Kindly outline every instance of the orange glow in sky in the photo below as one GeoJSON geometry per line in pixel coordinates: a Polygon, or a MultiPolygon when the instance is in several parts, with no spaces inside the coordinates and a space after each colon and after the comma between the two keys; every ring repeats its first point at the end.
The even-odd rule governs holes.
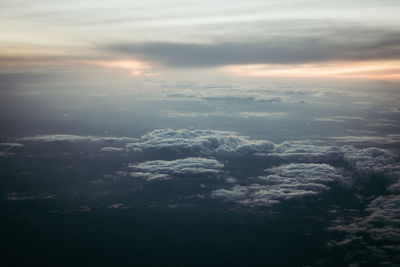
{"type": "Polygon", "coordinates": [[[85,63],[101,67],[111,68],[122,69],[126,69],[130,71],[130,75],[133,76],[138,76],[143,75],[147,76],[154,75],[154,73],[148,73],[147,71],[151,69],[150,65],[146,62],[139,61],[135,60],[116,60],[114,61],[91,61],[85,62],[85,63]]]}
{"type": "Polygon", "coordinates": [[[276,64],[262,64],[240,65],[234,65],[223,67],[223,70],[234,75],[241,76],[264,77],[284,77],[307,78],[351,78],[374,79],[400,79],[400,61],[369,61],[365,62],[333,62],[317,64],[292,64],[288,65],[276,64]]]}

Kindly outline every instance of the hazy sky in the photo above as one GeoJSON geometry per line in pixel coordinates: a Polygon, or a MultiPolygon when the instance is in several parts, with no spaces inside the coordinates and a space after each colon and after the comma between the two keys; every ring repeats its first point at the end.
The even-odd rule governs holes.
{"type": "Polygon", "coordinates": [[[389,0],[367,0],[339,1],[311,0],[281,1],[130,1],[122,0],[108,1],[0,0],[0,73],[65,70],[80,68],[121,69],[134,76],[155,76],[171,70],[181,71],[194,68],[198,71],[215,70],[221,73],[238,76],[360,78],[400,79],[400,2],[389,0]]]}

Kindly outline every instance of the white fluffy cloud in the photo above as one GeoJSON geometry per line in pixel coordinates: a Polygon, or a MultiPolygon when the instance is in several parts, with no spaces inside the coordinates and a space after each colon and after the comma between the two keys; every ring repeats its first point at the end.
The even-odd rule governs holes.
{"type": "Polygon", "coordinates": [[[386,150],[373,147],[361,149],[349,145],[341,146],[318,146],[306,141],[307,142],[284,142],[276,146],[275,152],[267,154],[270,156],[276,156],[288,160],[296,162],[300,161],[315,162],[321,161],[325,162],[342,161],[348,163],[358,175],[368,176],[372,174],[383,175],[390,178],[395,177],[400,177],[400,166],[396,162],[390,152],[386,151],[386,150]]]}
{"type": "Polygon", "coordinates": [[[343,156],[344,160],[350,163],[357,172],[362,175],[369,175],[374,174],[383,175],[392,178],[398,179],[400,176],[400,166],[388,152],[384,150],[376,148],[357,149],[352,146],[347,146],[343,148],[343,156]]]}
{"type": "Polygon", "coordinates": [[[212,159],[202,158],[186,158],[184,159],[180,159],[169,161],[161,160],[147,161],[142,163],[129,165],[137,172],[133,172],[129,175],[136,177],[143,177],[149,180],[163,180],[171,178],[171,175],[178,174],[216,174],[220,172],[224,165],[216,160],[212,159]]]}
{"type": "Polygon", "coordinates": [[[295,160],[306,159],[311,160],[321,158],[321,157],[329,159],[330,158],[334,159],[340,157],[342,153],[341,148],[336,146],[330,146],[316,145],[310,141],[288,141],[280,144],[276,145],[275,150],[271,153],[268,154],[271,156],[278,156],[278,157],[292,160],[297,161],[295,160]]]}
{"type": "Polygon", "coordinates": [[[374,173],[382,175],[395,176],[400,174],[400,167],[396,165],[392,155],[383,149],[373,148],[358,149],[353,146],[346,145],[342,146],[326,145],[317,145],[310,141],[290,141],[279,144],[275,144],[267,140],[253,140],[229,131],[202,130],[184,129],[177,130],[171,129],[163,129],[161,130],[155,130],[145,135],[137,142],[127,144],[128,150],[168,150],[176,152],[186,152],[194,156],[213,157],[244,156],[254,154],[278,157],[286,161],[297,163],[301,162],[314,163],[341,161],[347,162],[356,171],[364,175],[369,175],[374,173]]]}
{"type": "Polygon", "coordinates": [[[341,170],[326,164],[308,164],[302,163],[300,164],[289,164],[276,167],[267,170],[270,174],[266,176],[259,177],[261,183],[244,186],[237,185],[229,189],[220,189],[212,192],[211,197],[213,198],[236,202],[240,204],[255,206],[262,205],[269,205],[279,203],[280,200],[298,198],[317,194],[329,189],[328,184],[335,181],[344,181],[349,179],[343,175],[341,170]]]}
{"type": "Polygon", "coordinates": [[[227,131],[203,130],[199,130],[183,129],[179,130],[169,129],[164,129],[160,130],[155,130],[143,136],[142,137],[139,142],[127,144],[127,147],[132,149],[136,148],[147,149],[154,149],[159,150],[166,149],[178,152],[185,151],[189,152],[195,155],[208,156],[225,156],[246,155],[256,153],[267,153],[273,151],[275,146],[273,143],[265,140],[251,140],[246,137],[237,135],[236,133],[227,131]]]}
{"type": "MultiPolygon", "coordinates": [[[[397,179],[400,175],[400,166],[388,151],[374,147],[361,149],[348,145],[338,146],[306,141],[291,141],[275,144],[267,140],[254,140],[231,131],[224,131],[193,129],[162,129],[149,132],[138,139],[126,137],[121,138],[67,135],[48,135],[25,138],[20,140],[34,142],[54,142],[61,141],[76,142],[80,141],[93,142],[121,142],[126,147],[114,147],[108,146],[101,148],[103,152],[140,151],[158,151],[163,150],[176,153],[180,156],[187,154],[188,158],[167,161],[163,160],[153,160],[131,165],[134,171],[129,173],[130,176],[143,178],[149,180],[161,180],[170,179],[173,175],[186,174],[213,174],[222,172],[223,164],[214,159],[228,158],[234,156],[241,156],[258,155],[267,159],[273,157],[278,160],[276,164],[285,164],[278,167],[269,168],[266,176],[259,177],[259,182],[249,185],[235,178],[234,186],[230,188],[222,188],[211,193],[212,197],[249,205],[269,205],[284,199],[289,199],[317,194],[329,189],[329,183],[335,182],[350,186],[353,180],[348,177],[379,175],[397,179]],[[337,163],[341,164],[347,171],[333,167],[337,163]]],[[[227,169],[226,176],[231,176],[227,169]]]]}

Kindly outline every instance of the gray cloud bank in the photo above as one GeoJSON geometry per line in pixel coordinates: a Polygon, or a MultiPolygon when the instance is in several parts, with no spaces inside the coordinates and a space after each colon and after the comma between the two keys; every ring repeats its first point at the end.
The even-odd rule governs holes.
{"type": "Polygon", "coordinates": [[[348,25],[348,27],[355,27],[353,31],[341,29],[328,29],[316,33],[309,30],[290,35],[275,34],[270,37],[261,39],[257,37],[244,40],[217,41],[210,43],[151,42],[145,43],[123,43],[110,45],[105,49],[115,52],[152,61],[161,62],[166,65],[180,67],[203,67],[242,64],[261,64],[265,63],[276,64],[289,64],[332,61],[392,60],[400,58],[400,33],[394,30],[365,28],[359,25],[348,25]]]}

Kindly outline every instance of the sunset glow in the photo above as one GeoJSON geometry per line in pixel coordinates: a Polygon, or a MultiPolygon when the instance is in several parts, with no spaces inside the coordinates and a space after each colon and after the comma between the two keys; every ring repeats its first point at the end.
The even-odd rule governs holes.
{"type": "Polygon", "coordinates": [[[229,73],[240,76],[259,77],[285,77],[308,78],[348,78],[352,79],[356,78],[367,79],[400,79],[400,61],[376,61],[374,62],[337,62],[322,64],[310,64],[288,65],[259,64],[249,65],[237,65],[224,67],[223,69],[229,73]]]}
{"type": "Polygon", "coordinates": [[[130,75],[132,76],[147,75],[152,75],[152,73],[147,73],[145,72],[151,69],[151,68],[149,64],[145,62],[130,60],[119,60],[115,61],[89,61],[84,63],[89,64],[97,66],[106,68],[121,69],[125,69],[130,71],[130,75]]]}

